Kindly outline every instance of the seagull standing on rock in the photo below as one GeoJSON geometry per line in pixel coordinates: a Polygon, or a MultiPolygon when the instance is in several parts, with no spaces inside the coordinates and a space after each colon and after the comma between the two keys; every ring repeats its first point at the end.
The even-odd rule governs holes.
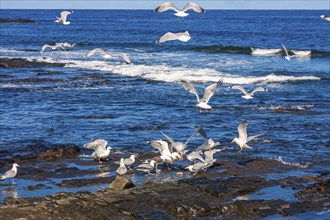
{"type": "Polygon", "coordinates": [[[93,149],[96,154],[99,158],[99,163],[103,163],[101,161],[101,159],[104,159],[108,157],[110,153],[111,149],[113,149],[111,146],[107,147],[108,142],[106,140],[102,139],[92,139],[92,142],[90,142],[86,144],[84,144],[84,147],[88,149],[93,149]]]}
{"type": "Polygon", "coordinates": [[[17,167],[21,167],[16,163],[15,162],[12,166],[12,169],[9,170],[3,174],[0,178],[2,180],[7,179],[9,179],[7,180],[12,179],[12,184],[14,184],[14,180],[13,179],[17,174],[17,167]]]}

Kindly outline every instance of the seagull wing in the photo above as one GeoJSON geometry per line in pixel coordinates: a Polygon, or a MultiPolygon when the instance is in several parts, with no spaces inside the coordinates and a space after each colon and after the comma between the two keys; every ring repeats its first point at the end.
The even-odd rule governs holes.
{"type": "Polygon", "coordinates": [[[94,49],[88,52],[84,57],[88,57],[92,56],[97,53],[106,54],[106,53],[103,49],[99,48],[95,48],[97,49],[94,49]]]}
{"type": "Polygon", "coordinates": [[[244,87],[238,85],[235,85],[230,87],[231,89],[235,89],[239,90],[243,93],[245,94],[243,95],[248,95],[248,94],[244,87]]]}
{"type": "Polygon", "coordinates": [[[197,133],[205,139],[207,139],[208,138],[206,132],[201,128],[203,127],[197,127],[196,130],[197,133]]]}
{"type": "Polygon", "coordinates": [[[104,52],[107,54],[111,56],[118,56],[122,57],[125,61],[126,63],[130,64],[131,62],[130,58],[124,53],[120,53],[114,52],[112,53],[108,52],[104,52]]]}
{"type": "Polygon", "coordinates": [[[220,87],[223,81],[222,79],[218,81],[219,82],[214,83],[209,86],[205,88],[203,98],[200,100],[206,103],[208,103],[209,100],[214,94],[216,92],[220,89],[220,87]]]}
{"type": "Polygon", "coordinates": [[[264,133],[256,135],[253,136],[249,136],[247,139],[247,142],[246,143],[256,138],[257,137],[264,135],[264,133]]]}
{"type": "Polygon", "coordinates": [[[147,141],[148,144],[160,151],[162,151],[167,148],[168,148],[168,143],[166,141],[158,140],[150,140],[152,141],[147,141]]]}
{"type": "Polygon", "coordinates": [[[171,32],[168,32],[166,33],[157,40],[156,43],[162,43],[168,41],[177,40],[179,37],[179,35],[171,32]]]}
{"type": "Polygon", "coordinates": [[[61,19],[64,23],[65,22],[67,18],[67,14],[68,15],[72,13],[69,11],[62,11],[61,14],[61,19]]]}
{"type": "Polygon", "coordinates": [[[185,12],[186,11],[190,9],[194,9],[192,10],[198,13],[204,13],[205,11],[204,9],[195,3],[193,3],[189,2],[191,3],[187,3],[183,9],[181,10],[185,12]]]}
{"type": "Polygon", "coordinates": [[[50,47],[51,49],[51,46],[47,44],[43,45],[43,46],[41,50],[42,53],[46,48],[50,47]]]}
{"type": "Polygon", "coordinates": [[[256,87],[251,93],[252,96],[255,92],[263,92],[267,91],[267,89],[262,87],[256,87]]]}
{"type": "Polygon", "coordinates": [[[198,134],[199,134],[199,128],[196,128],[195,130],[187,140],[184,144],[185,146],[189,143],[192,138],[198,134]]]}
{"type": "Polygon", "coordinates": [[[173,144],[175,143],[173,139],[164,133],[160,131],[161,134],[165,137],[173,144]]]}
{"type": "Polygon", "coordinates": [[[247,126],[249,122],[250,121],[245,120],[247,121],[242,122],[238,127],[239,138],[242,142],[247,143],[247,126]]]}
{"type": "Polygon", "coordinates": [[[85,148],[88,149],[93,149],[95,150],[97,148],[101,148],[105,150],[106,150],[106,147],[108,143],[106,140],[102,139],[94,139],[93,141],[84,145],[85,148]]]}
{"type": "Polygon", "coordinates": [[[16,172],[12,169],[10,170],[8,170],[3,176],[3,178],[12,178],[16,176],[16,172]]]}
{"type": "Polygon", "coordinates": [[[181,80],[183,86],[185,90],[189,91],[191,93],[195,94],[196,98],[197,98],[197,102],[201,101],[200,100],[197,92],[195,88],[190,82],[183,80],[181,80]]]}
{"type": "Polygon", "coordinates": [[[170,9],[174,10],[174,11],[178,12],[180,11],[173,3],[169,2],[168,2],[166,3],[165,3],[156,8],[154,11],[158,13],[166,11],[170,9]]]}
{"type": "Polygon", "coordinates": [[[285,46],[281,43],[282,46],[285,52],[286,56],[289,56],[288,52],[285,46]]]}
{"type": "Polygon", "coordinates": [[[205,162],[203,157],[198,153],[195,151],[191,152],[188,156],[190,156],[193,160],[198,159],[202,162],[205,162]]]}

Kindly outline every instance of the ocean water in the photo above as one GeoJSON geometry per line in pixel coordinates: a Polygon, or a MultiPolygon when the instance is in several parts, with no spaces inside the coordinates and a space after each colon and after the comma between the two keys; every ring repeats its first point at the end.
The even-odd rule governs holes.
{"type": "MultiPolygon", "coordinates": [[[[202,126],[208,135],[228,149],[224,154],[235,155],[239,147],[229,142],[237,135],[237,126],[245,120],[250,120],[248,135],[265,134],[249,144],[254,149],[242,151],[248,156],[279,159],[285,162],[304,165],[321,163],[325,169],[329,161],[330,145],[330,23],[320,19],[320,14],[329,14],[329,11],[233,11],[211,10],[203,14],[192,13],[182,21],[169,12],[157,14],[150,10],[76,10],[67,18],[72,24],[65,26],[54,23],[61,10],[1,10],[1,18],[27,18],[37,21],[31,24],[7,23],[1,25],[0,57],[17,57],[37,61],[66,63],[65,67],[49,67],[6,69],[2,68],[0,78],[0,149],[19,149],[34,141],[40,140],[53,143],[72,143],[81,146],[92,138],[105,138],[113,148],[128,152],[145,152],[153,149],[147,145],[146,140],[163,138],[159,131],[163,131],[177,141],[185,141],[193,131],[195,126],[202,126]],[[206,86],[222,78],[224,83],[220,90],[209,100],[214,109],[207,113],[201,113],[194,107],[196,100],[194,95],[185,91],[179,81],[183,79],[191,81],[201,95],[206,86]],[[283,51],[272,55],[252,55],[250,47],[266,49],[281,49],[281,42],[289,49],[302,51],[311,50],[311,58],[293,58],[291,62],[284,59],[283,51]],[[132,60],[134,64],[126,64],[120,59],[105,61],[99,56],[82,58],[88,51],[95,48],[102,48],[108,51],[125,52],[132,60]],[[186,43],[177,41],[155,44],[156,40],[166,32],[181,32],[190,31],[191,40],[186,43]],[[267,87],[268,92],[257,93],[254,99],[248,100],[242,99],[240,91],[228,88],[238,83],[250,91],[257,86],[267,87]],[[58,42],[76,43],[76,47],[55,51],[39,52],[43,44],[52,44],[58,42]]],[[[202,138],[196,136],[187,147],[192,150],[203,142],[202,138]]]]}

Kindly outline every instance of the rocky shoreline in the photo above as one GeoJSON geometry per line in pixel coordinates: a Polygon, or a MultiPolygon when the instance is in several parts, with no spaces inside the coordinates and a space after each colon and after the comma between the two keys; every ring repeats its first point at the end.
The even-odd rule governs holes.
{"type": "MultiPolygon", "coordinates": [[[[328,177],[329,173],[320,172],[313,175],[293,175],[289,173],[301,169],[275,160],[227,156],[210,167],[207,172],[202,172],[194,176],[179,165],[168,166],[164,165],[160,166],[162,170],[161,174],[152,175],[138,173],[133,169],[123,176],[105,175],[116,169],[119,165],[112,163],[124,155],[115,153],[101,166],[91,158],[82,160],[79,146],[71,144],[52,144],[44,142],[30,144],[12,157],[13,151],[1,152],[1,171],[5,170],[14,161],[21,165],[17,178],[24,179],[31,179],[40,184],[24,186],[31,191],[47,189],[43,181],[52,178],[60,178],[60,182],[52,183],[63,190],[52,195],[16,198],[10,197],[5,198],[0,209],[0,216],[5,219],[111,219],[185,219],[214,218],[218,216],[224,219],[255,219],[268,216],[291,216],[312,211],[321,212],[330,208],[330,182],[328,177]],[[75,187],[77,188],[103,184],[110,186],[94,192],[83,190],[76,192],[70,192],[70,188],[75,187]],[[140,184],[135,181],[137,175],[145,180],[140,184]],[[290,192],[291,198],[283,194],[290,192]],[[179,172],[183,172],[183,176],[177,176],[179,172]],[[82,177],[85,175],[91,175],[94,177],[82,177]],[[80,165],[72,168],[72,164],[80,165]],[[275,175],[279,178],[269,178],[275,175]],[[82,169],[86,166],[90,169],[82,169]]],[[[154,153],[139,154],[139,160],[144,160],[154,153]]],[[[18,187],[1,184],[2,187],[18,187]]]]}

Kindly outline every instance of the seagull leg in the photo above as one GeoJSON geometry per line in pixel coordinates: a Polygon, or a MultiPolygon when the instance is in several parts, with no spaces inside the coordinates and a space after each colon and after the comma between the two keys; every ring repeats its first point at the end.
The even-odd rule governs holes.
{"type": "Polygon", "coordinates": [[[208,109],[206,109],[206,113],[208,113],[208,109]]]}
{"type": "Polygon", "coordinates": [[[99,163],[102,164],[103,162],[102,163],[101,158],[99,158],[99,163]]]}
{"type": "Polygon", "coordinates": [[[200,113],[202,113],[202,109],[200,107],[200,113]]]}

